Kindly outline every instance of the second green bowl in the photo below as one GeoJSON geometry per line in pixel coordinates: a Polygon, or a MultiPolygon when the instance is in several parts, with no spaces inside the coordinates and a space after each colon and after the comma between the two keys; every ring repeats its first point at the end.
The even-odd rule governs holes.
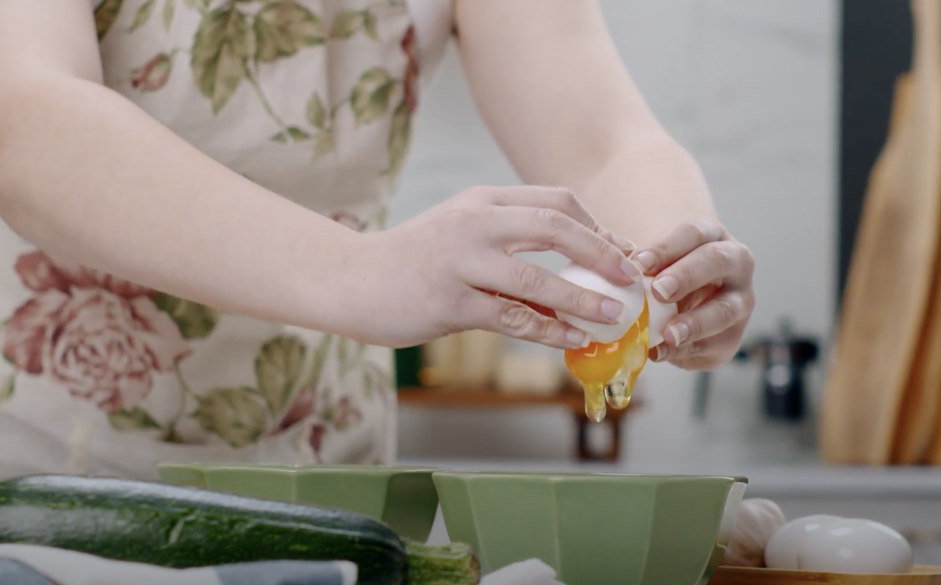
{"type": "Polygon", "coordinates": [[[439,494],[444,521],[451,540],[468,543],[477,550],[484,573],[535,557],[553,567],[565,585],[703,585],[712,577],[726,549],[747,482],[742,478],[558,473],[483,473],[440,471],[433,476],[439,494]]]}
{"type": "Polygon", "coordinates": [[[422,542],[428,541],[438,507],[438,495],[432,479],[433,468],[353,465],[320,465],[298,466],[255,464],[209,463],[175,464],[165,463],[158,466],[159,478],[165,483],[187,486],[257,498],[306,504],[358,512],[384,522],[400,536],[422,542]]]}

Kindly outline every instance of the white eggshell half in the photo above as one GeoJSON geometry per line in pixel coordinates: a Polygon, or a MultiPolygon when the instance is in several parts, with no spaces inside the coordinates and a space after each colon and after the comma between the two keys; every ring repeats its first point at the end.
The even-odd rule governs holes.
{"type": "Polygon", "coordinates": [[[798,553],[808,535],[823,527],[842,520],[838,517],[827,515],[813,515],[792,520],[775,532],[768,542],[764,552],[765,563],[768,568],[784,570],[798,570],[798,553]]]}
{"type": "Polygon", "coordinates": [[[913,564],[913,553],[907,540],[896,531],[880,523],[862,519],[847,519],[826,525],[806,536],[798,552],[798,569],[805,571],[856,574],[902,574],[911,572],[913,564]]]}
{"type": "Polygon", "coordinates": [[[639,281],[626,287],[618,286],[591,270],[571,262],[559,271],[558,276],[580,287],[600,293],[620,302],[625,306],[615,324],[596,323],[557,311],[558,318],[587,334],[592,342],[611,343],[623,337],[640,315],[643,309],[644,295],[644,284],[639,281]]]}
{"type": "Polygon", "coordinates": [[[654,297],[651,287],[653,279],[649,277],[644,277],[644,283],[646,296],[648,305],[649,321],[649,347],[653,348],[661,344],[664,340],[663,336],[667,323],[679,312],[676,303],[662,303],[654,297]]]}

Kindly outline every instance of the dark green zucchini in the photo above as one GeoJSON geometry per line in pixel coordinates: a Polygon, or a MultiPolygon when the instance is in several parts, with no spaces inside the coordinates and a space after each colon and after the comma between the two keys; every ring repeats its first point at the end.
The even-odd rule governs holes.
{"type": "Polygon", "coordinates": [[[92,554],[100,557],[177,568],[183,568],[267,560],[349,560],[359,567],[359,584],[386,585],[478,584],[480,567],[471,549],[464,545],[437,547],[403,542],[388,526],[362,514],[303,505],[269,501],[184,487],[121,479],[42,475],[0,482],[0,542],[44,545],[92,554]]]}

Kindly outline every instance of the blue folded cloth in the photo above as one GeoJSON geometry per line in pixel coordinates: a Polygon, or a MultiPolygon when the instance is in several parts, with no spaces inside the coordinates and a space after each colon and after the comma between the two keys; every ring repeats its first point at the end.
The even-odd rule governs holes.
{"type": "Polygon", "coordinates": [[[258,562],[212,567],[220,581],[221,585],[348,585],[355,582],[355,575],[352,582],[344,580],[344,575],[334,562],[274,561],[272,562],[258,562]]]}
{"type": "Polygon", "coordinates": [[[22,585],[99,585],[103,583],[132,583],[136,585],[356,585],[358,572],[355,564],[344,561],[312,562],[296,561],[274,561],[225,565],[190,569],[172,569],[137,563],[122,562],[55,548],[30,545],[0,544],[0,583],[22,585]]]}
{"type": "Polygon", "coordinates": [[[57,585],[44,575],[27,565],[15,560],[0,558],[0,583],[8,583],[20,585],[57,585]]]}

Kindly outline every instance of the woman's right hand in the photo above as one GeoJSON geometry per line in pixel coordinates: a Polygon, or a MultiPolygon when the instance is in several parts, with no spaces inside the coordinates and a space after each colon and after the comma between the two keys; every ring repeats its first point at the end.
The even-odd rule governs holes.
{"type": "Polygon", "coordinates": [[[388,231],[365,235],[361,263],[363,274],[359,276],[351,300],[364,310],[358,329],[364,342],[397,347],[415,345],[464,330],[483,329],[558,348],[577,348],[585,346],[585,334],[553,316],[555,310],[600,323],[613,323],[622,310],[620,302],[570,283],[547,270],[513,256],[520,252],[555,251],[620,285],[629,285],[642,274],[627,257],[634,245],[601,228],[572,192],[562,188],[526,187],[474,187],[388,231]],[[507,297],[513,297],[551,311],[540,311],[507,297]]]}

